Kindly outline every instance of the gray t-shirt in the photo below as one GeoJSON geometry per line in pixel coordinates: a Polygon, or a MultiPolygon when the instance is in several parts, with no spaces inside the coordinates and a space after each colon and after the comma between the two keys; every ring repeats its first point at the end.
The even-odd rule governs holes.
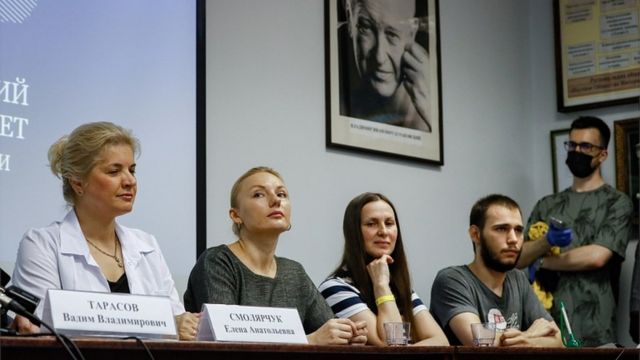
{"type": "Polygon", "coordinates": [[[276,307],[296,308],[307,334],[315,331],[334,315],[330,308],[300,264],[294,261],[280,257],[276,257],[277,271],[275,278],[271,278],[255,274],[238,259],[226,245],[220,245],[206,250],[200,257],[191,272],[187,289],[184,295],[185,308],[191,312],[199,312],[205,303],[276,307]]]}
{"type": "Polygon", "coordinates": [[[439,271],[432,287],[430,308],[436,320],[444,330],[449,340],[452,345],[460,345],[461,343],[450,328],[449,321],[458,314],[468,312],[478,315],[481,321],[495,323],[497,329],[516,328],[526,331],[536,319],[541,318],[552,320],[551,316],[544,310],[532,289],[525,274],[518,270],[507,271],[503,289],[502,297],[498,296],[476,277],[467,265],[449,267],[439,271]]]}

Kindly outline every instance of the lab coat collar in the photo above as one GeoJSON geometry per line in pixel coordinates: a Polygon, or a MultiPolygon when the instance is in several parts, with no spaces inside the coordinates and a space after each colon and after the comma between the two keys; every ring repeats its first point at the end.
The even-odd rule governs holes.
{"type": "MultiPolygon", "coordinates": [[[[80,227],[77,216],[74,209],[71,209],[65,217],[60,226],[60,250],[62,254],[66,254],[84,256],[89,264],[97,265],[90,255],[88,244],[80,227]]],[[[122,226],[116,222],[116,233],[120,241],[125,262],[129,265],[136,265],[142,257],[142,254],[148,253],[155,250],[152,244],[144,239],[134,236],[132,231],[122,226]]]]}
{"type": "Polygon", "coordinates": [[[71,209],[60,224],[60,250],[62,254],[79,255],[87,257],[89,256],[89,251],[88,244],[81,229],[74,209],[71,209]]]}

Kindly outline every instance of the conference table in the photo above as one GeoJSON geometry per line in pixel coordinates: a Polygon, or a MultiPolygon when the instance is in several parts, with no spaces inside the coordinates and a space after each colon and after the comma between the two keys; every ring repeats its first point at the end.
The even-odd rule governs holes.
{"type": "MultiPolygon", "coordinates": [[[[448,347],[420,347],[326,346],[282,344],[167,341],[146,340],[144,342],[154,359],[159,360],[199,359],[216,360],[235,359],[250,360],[254,359],[265,360],[278,359],[331,360],[340,359],[359,360],[428,359],[441,360],[474,359],[542,359],[546,360],[587,359],[636,360],[640,359],[640,348],[584,348],[580,349],[564,348],[512,348],[452,346],[448,347]]],[[[0,360],[72,359],[52,335],[33,338],[0,336],[0,360]]],[[[73,338],[74,342],[81,351],[86,360],[98,360],[151,359],[142,345],[135,340],[124,340],[109,338],[73,338]]]]}

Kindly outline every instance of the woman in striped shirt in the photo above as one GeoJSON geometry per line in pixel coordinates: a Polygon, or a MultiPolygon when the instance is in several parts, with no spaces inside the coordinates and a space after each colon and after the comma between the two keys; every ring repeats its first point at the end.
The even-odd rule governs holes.
{"type": "Polygon", "coordinates": [[[345,245],[341,263],[331,276],[320,285],[319,289],[337,316],[355,321],[366,321],[368,330],[368,344],[382,346],[386,345],[384,323],[402,321],[411,323],[412,344],[419,345],[444,346],[449,345],[445,335],[416,293],[412,291],[407,262],[403,247],[397,215],[392,203],[384,195],[376,193],[363,193],[352,200],[346,208],[343,223],[345,245]]]}

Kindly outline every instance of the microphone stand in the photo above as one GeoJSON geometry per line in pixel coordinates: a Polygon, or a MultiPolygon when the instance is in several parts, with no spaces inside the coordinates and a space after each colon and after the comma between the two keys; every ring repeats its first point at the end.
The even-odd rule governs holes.
{"type": "Polygon", "coordinates": [[[13,311],[15,313],[28,319],[33,324],[37,326],[39,325],[43,326],[51,332],[63,346],[73,360],[84,360],[84,357],[77,346],[70,339],[54,330],[50,325],[43,321],[33,314],[28,311],[18,302],[6,295],[3,288],[0,288],[0,308],[13,311]],[[72,350],[69,345],[74,349],[72,350]]]}

